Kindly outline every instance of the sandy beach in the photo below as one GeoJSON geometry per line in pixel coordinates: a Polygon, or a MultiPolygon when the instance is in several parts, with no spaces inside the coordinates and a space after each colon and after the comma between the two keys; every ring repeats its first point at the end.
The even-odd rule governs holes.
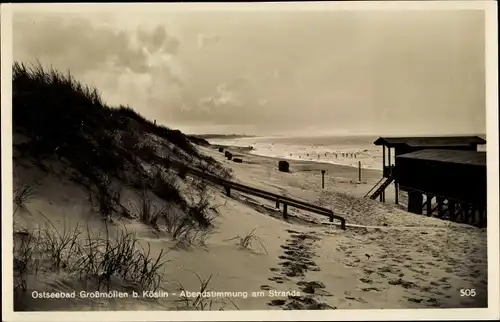
{"type": "MultiPolygon", "coordinates": [[[[115,219],[111,226],[133,232],[141,245],[149,245],[152,254],[168,251],[161,287],[169,296],[152,300],[147,298],[102,299],[34,299],[29,292],[16,292],[17,310],[82,310],[199,309],[200,305],[181,297],[180,288],[193,292],[200,291],[200,280],[209,280],[207,290],[223,292],[203,300],[216,310],[317,309],[367,309],[484,307],[487,303],[486,231],[482,229],[408,213],[390,201],[383,203],[362,197],[379,178],[379,171],[362,170],[362,183],[358,182],[358,169],[311,162],[290,162],[290,173],[278,172],[276,159],[251,155],[240,148],[232,149],[233,155],[243,158],[242,164],[227,160],[215,147],[198,147],[200,152],[213,158],[232,170],[235,181],[254,187],[304,200],[333,210],[348,220],[346,231],[329,223],[327,218],[291,208],[287,221],[271,202],[236,192],[227,198],[221,188],[209,187],[212,204],[217,206],[216,228],[204,241],[202,246],[179,248],[168,234],[153,229],[134,219],[115,219]],[[475,289],[476,297],[462,297],[460,289],[475,289]],[[321,188],[321,169],[326,170],[325,189],[321,188]],[[254,237],[245,245],[240,241],[251,232],[254,237]]],[[[67,177],[67,173],[54,161],[51,174],[42,179],[36,192],[24,211],[16,212],[15,225],[30,230],[49,220],[59,230],[67,231],[79,221],[102,233],[105,225],[89,204],[84,191],[67,177]]],[[[90,289],[66,272],[46,272],[28,276],[28,290],[78,291],[90,289]]],[[[41,177],[41,169],[19,161],[15,167],[15,182],[24,182],[41,177]]],[[[136,197],[124,193],[121,204],[130,204],[136,197]]],[[[119,290],[131,289],[122,282],[116,281],[119,290]]]]}

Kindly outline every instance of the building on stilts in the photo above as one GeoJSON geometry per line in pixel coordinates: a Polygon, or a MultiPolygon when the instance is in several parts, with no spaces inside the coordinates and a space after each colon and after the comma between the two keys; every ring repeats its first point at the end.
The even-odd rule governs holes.
{"type": "Polygon", "coordinates": [[[406,192],[408,197],[407,208],[409,212],[431,216],[482,226],[486,226],[486,152],[478,152],[478,145],[486,144],[485,140],[477,136],[458,136],[453,137],[407,137],[379,138],[373,144],[383,147],[383,175],[381,179],[365,196],[385,202],[387,188],[393,183],[395,192],[395,203],[399,203],[400,192],[406,192]]]}

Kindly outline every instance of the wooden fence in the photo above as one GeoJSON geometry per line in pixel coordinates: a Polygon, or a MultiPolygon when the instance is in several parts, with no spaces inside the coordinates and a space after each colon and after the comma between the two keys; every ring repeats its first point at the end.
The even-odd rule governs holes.
{"type": "Polygon", "coordinates": [[[279,208],[280,204],[283,204],[283,217],[286,219],[288,215],[288,206],[314,213],[324,216],[329,217],[330,222],[334,222],[334,218],[340,222],[341,229],[346,230],[346,220],[342,217],[334,214],[332,210],[315,205],[296,199],[252,187],[246,185],[223,179],[188,166],[180,162],[169,160],[168,164],[176,168],[182,169],[186,174],[190,174],[207,180],[224,188],[227,196],[230,196],[232,189],[240,192],[276,202],[276,207],[279,208]]]}

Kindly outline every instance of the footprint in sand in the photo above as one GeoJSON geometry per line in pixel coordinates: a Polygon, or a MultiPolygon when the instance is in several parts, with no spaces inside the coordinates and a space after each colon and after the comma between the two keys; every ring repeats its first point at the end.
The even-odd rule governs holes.
{"type": "Polygon", "coordinates": [[[387,282],[391,285],[399,285],[404,288],[407,289],[412,289],[417,287],[418,286],[414,283],[409,281],[402,280],[404,279],[398,278],[400,279],[392,279],[387,282]]]}
{"type": "Polygon", "coordinates": [[[285,277],[279,276],[276,276],[268,278],[268,280],[275,282],[279,284],[283,284],[285,282],[283,281],[288,281],[289,279],[285,277]]]}
{"type": "Polygon", "coordinates": [[[375,287],[370,287],[368,288],[361,288],[361,290],[367,292],[374,291],[378,292],[381,290],[375,287]]]}
{"type": "MultiPolygon", "coordinates": [[[[284,254],[277,257],[285,261],[278,263],[281,267],[281,273],[285,276],[276,276],[268,278],[268,280],[281,284],[290,277],[304,276],[306,271],[310,270],[317,271],[321,270],[317,266],[315,262],[310,259],[316,255],[309,250],[313,242],[320,239],[310,235],[292,230],[287,230],[291,235],[292,238],[286,240],[286,245],[279,246],[284,250],[284,254]],[[308,239],[312,240],[312,243],[306,243],[308,239]]],[[[279,268],[270,268],[270,271],[274,272],[278,272],[279,268]]],[[[328,293],[324,293],[326,297],[328,293]]]]}
{"type": "Polygon", "coordinates": [[[343,263],[345,266],[352,267],[357,267],[359,266],[350,262],[343,261],[343,263]]]}
{"type": "Polygon", "coordinates": [[[411,298],[411,297],[407,299],[409,302],[420,303],[424,302],[423,301],[423,299],[411,298]]]}
{"type": "Polygon", "coordinates": [[[302,259],[301,262],[306,265],[309,266],[316,266],[317,264],[313,261],[309,259],[302,259]]]}
{"type": "Polygon", "coordinates": [[[306,293],[313,294],[314,294],[317,289],[324,289],[325,287],[324,283],[323,283],[319,281],[313,281],[309,282],[305,281],[300,281],[296,283],[298,284],[296,285],[302,286],[302,291],[306,293]]]}
{"type": "Polygon", "coordinates": [[[306,257],[310,258],[311,256],[310,252],[306,251],[307,250],[302,250],[302,252],[299,248],[299,250],[287,250],[283,252],[287,255],[295,256],[300,255],[302,257],[306,257]]]}
{"type": "Polygon", "coordinates": [[[268,303],[268,305],[273,306],[281,306],[285,304],[286,302],[286,300],[280,299],[272,299],[274,300],[270,300],[272,301],[268,303]]]}
{"type": "Polygon", "coordinates": [[[373,282],[371,279],[367,278],[360,278],[359,280],[364,283],[368,284],[372,284],[373,282]]]}
{"type": "Polygon", "coordinates": [[[427,286],[423,286],[425,287],[420,287],[420,290],[423,292],[431,292],[432,288],[427,286]]]}
{"type": "Polygon", "coordinates": [[[321,303],[317,301],[311,296],[290,296],[289,301],[286,305],[285,309],[290,310],[323,310],[336,309],[336,307],[333,307],[325,303],[321,303]]]}
{"type": "Polygon", "coordinates": [[[442,305],[438,302],[438,300],[434,298],[429,298],[431,299],[426,300],[426,305],[433,307],[438,307],[442,305]]]}
{"type": "Polygon", "coordinates": [[[344,297],[349,300],[353,300],[361,303],[368,303],[367,301],[361,298],[357,297],[349,296],[344,297]]]}
{"type": "Polygon", "coordinates": [[[385,267],[381,267],[378,271],[384,273],[394,273],[394,268],[393,268],[389,266],[383,266],[385,267]]]}

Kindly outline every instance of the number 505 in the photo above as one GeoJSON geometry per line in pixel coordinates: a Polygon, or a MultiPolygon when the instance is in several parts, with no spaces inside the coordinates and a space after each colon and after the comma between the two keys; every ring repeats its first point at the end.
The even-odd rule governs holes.
{"type": "Polygon", "coordinates": [[[475,289],[461,289],[460,292],[460,296],[461,296],[464,297],[462,296],[472,297],[476,296],[476,292],[475,289]]]}

